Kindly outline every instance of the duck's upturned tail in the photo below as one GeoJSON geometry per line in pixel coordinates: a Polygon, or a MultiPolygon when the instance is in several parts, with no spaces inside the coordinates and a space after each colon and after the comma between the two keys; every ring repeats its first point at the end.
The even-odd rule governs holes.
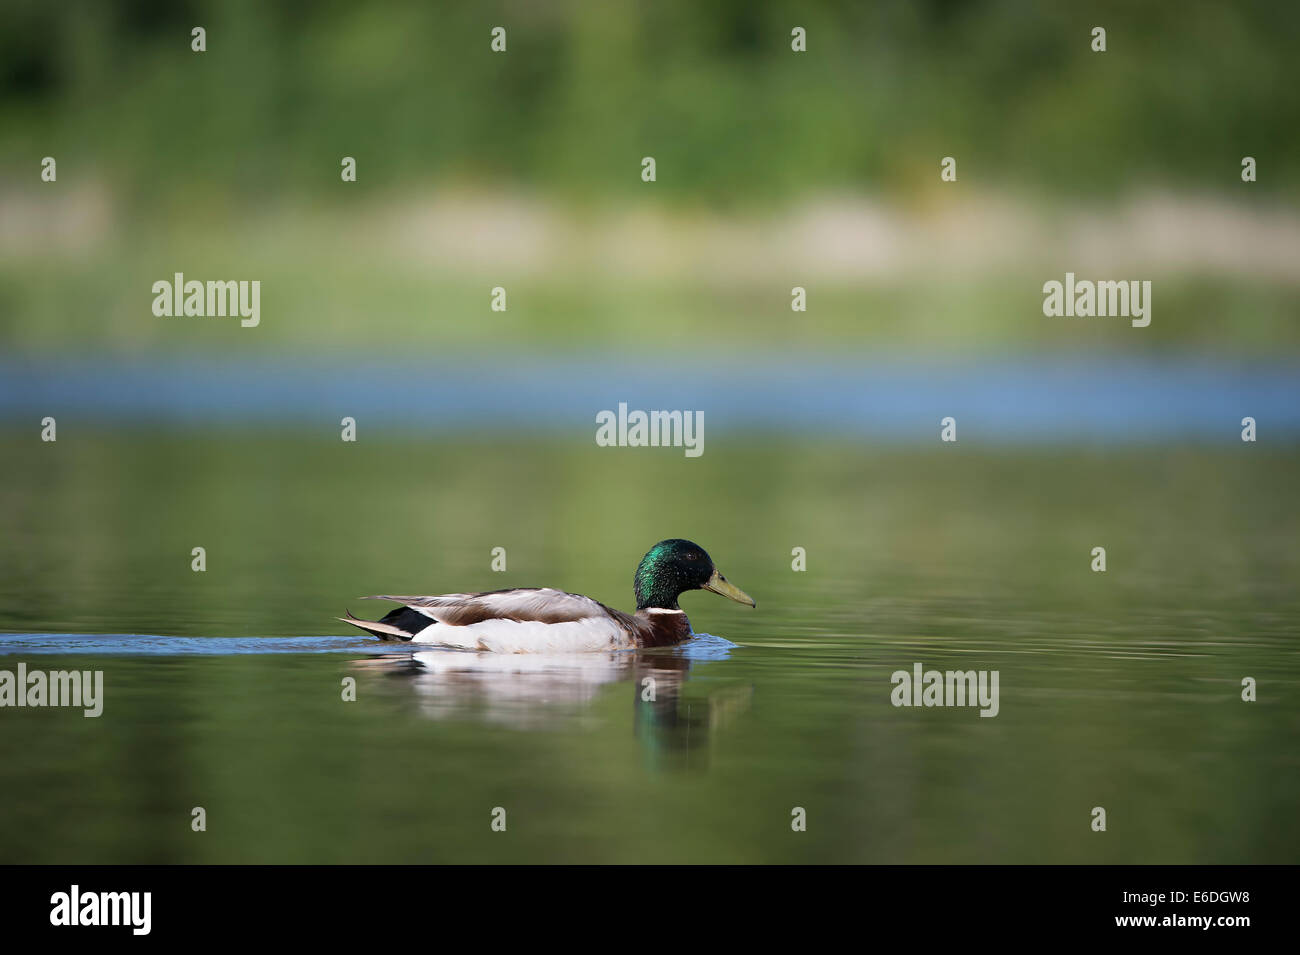
{"type": "Polygon", "coordinates": [[[408,607],[400,607],[390,612],[379,621],[366,621],[356,617],[346,610],[346,616],[338,619],[357,627],[384,641],[408,641],[427,627],[436,623],[431,618],[408,607]]]}

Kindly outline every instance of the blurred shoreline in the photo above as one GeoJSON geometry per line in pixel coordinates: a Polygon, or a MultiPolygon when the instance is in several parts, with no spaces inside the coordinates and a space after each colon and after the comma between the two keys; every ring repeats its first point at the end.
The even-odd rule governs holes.
{"type": "Polygon", "coordinates": [[[449,350],[649,348],[773,348],[875,351],[884,345],[943,353],[1069,352],[1099,347],[1143,353],[1188,348],[1238,355],[1300,354],[1300,211],[1202,194],[1144,193],[1113,204],[1043,203],[992,194],[909,207],[861,195],[811,199],[765,215],[680,210],[638,201],[572,210],[527,193],[431,192],[368,197],[366,204],[270,205],[244,218],[235,209],[196,211],[192,217],[137,220],[118,216],[106,194],[77,185],[42,199],[0,198],[0,342],[11,353],[75,354],[92,349],[117,356],[187,352],[375,352],[401,344],[436,356],[449,350]],[[153,284],[177,272],[201,280],[260,281],[265,296],[261,326],[246,331],[229,322],[160,318],[151,311],[153,284]],[[1111,320],[1065,321],[1043,316],[1043,284],[1071,272],[1083,279],[1152,281],[1154,310],[1149,329],[1111,320]],[[807,311],[791,310],[796,287],[805,289],[807,311]],[[494,289],[504,290],[506,309],[493,309],[494,289]]]}
{"type": "Polygon", "coordinates": [[[816,195],[769,210],[725,213],[708,208],[686,209],[647,200],[567,207],[553,197],[508,188],[488,191],[430,185],[367,194],[365,209],[342,200],[197,210],[194,218],[137,218],[117,209],[107,184],[91,180],[57,191],[31,188],[0,193],[0,269],[50,255],[82,256],[102,254],[124,240],[182,242],[229,241],[255,249],[313,235],[338,236],[333,246],[307,245],[307,251],[363,251],[367,257],[482,276],[546,274],[567,271],[660,280],[702,276],[724,284],[762,282],[776,270],[810,279],[873,282],[934,272],[944,276],[1036,269],[1161,274],[1205,271],[1300,286],[1300,208],[1245,193],[1239,200],[1222,193],[1148,189],[1105,200],[1045,199],[952,185],[951,196],[932,190],[924,200],[899,201],[868,192],[816,195]]]}

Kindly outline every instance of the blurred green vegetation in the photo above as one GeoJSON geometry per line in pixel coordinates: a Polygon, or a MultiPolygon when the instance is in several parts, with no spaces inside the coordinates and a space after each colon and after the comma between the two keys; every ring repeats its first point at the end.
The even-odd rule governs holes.
{"type": "Polygon", "coordinates": [[[772,2],[487,3],[75,2],[7,1],[0,17],[0,344],[17,351],[190,349],[383,350],[397,339],[425,349],[675,346],[1007,348],[1179,346],[1237,353],[1300,349],[1300,299],[1284,262],[1300,245],[1300,85],[1293,48],[1300,8],[1271,2],[1073,5],[1010,0],[907,0],[809,5],[772,2]],[[1039,288],[1099,249],[1157,279],[1153,325],[1137,335],[1118,321],[1043,321],[1039,288]],[[240,277],[264,281],[263,326],[251,333],[228,321],[155,319],[148,310],[151,283],[176,271],[201,279],[240,277]],[[996,222],[959,203],[972,196],[1013,196],[1019,213],[996,222]],[[959,157],[959,191],[942,192],[937,166],[944,155],[959,157]],[[1260,181],[1244,187],[1238,163],[1248,153],[1260,161],[1260,181]],[[38,161],[48,154],[59,160],[58,185],[39,182],[38,161]],[[508,287],[510,311],[487,312],[488,289],[508,287]],[[809,312],[790,314],[790,287],[809,286],[809,312]],[[1173,197],[1160,212],[1123,203],[1154,193],[1173,197]],[[840,197],[867,203],[863,217],[838,220],[840,197]],[[1210,196],[1209,210],[1180,219],[1184,198],[1210,196]],[[341,185],[339,159],[357,157],[359,182],[341,185]],[[642,155],[659,161],[652,192],[639,178],[642,155]],[[791,26],[807,28],[809,52],[790,52],[791,26]],[[489,30],[507,27],[508,53],[490,52],[489,30]],[[1091,52],[1090,29],[1107,27],[1109,52],[1091,52]],[[190,52],[190,28],[207,29],[207,53],[190,52]]]}
{"type": "Polygon", "coordinates": [[[801,4],[773,0],[588,2],[223,2],[7,0],[0,16],[0,169],[25,177],[39,156],[59,155],[69,178],[92,169],[149,209],[231,199],[255,204],[291,192],[313,196],[337,183],[338,156],[357,155],[369,188],[420,182],[513,180],[579,200],[635,193],[641,156],[656,155],[662,196],[719,204],[750,204],[840,188],[905,192],[933,187],[940,156],[957,155],[971,181],[1107,194],[1146,181],[1232,188],[1242,155],[1256,155],[1264,171],[1256,192],[1296,195],[1300,176],[1300,85],[1294,52],[1300,8],[1267,0],[1065,4],[1020,0],[911,0],[801,4]],[[506,56],[489,52],[489,29],[500,24],[509,31],[506,56]],[[808,29],[808,53],[792,55],[789,32],[797,25],[808,29]],[[1099,24],[1109,30],[1106,54],[1090,51],[1090,30],[1099,24]],[[207,53],[191,53],[189,31],[198,24],[207,29],[207,53]]]}

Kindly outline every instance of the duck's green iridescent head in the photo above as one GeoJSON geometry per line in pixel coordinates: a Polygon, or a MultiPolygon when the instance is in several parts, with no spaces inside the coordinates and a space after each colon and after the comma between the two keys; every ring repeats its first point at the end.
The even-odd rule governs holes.
{"type": "Polygon", "coordinates": [[[741,603],[756,606],[753,599],[729,582],[717,570],[709,556],[699,545],[684,539],[669,539],[658,543],[643,557],[635,573],[634,586],[638,610],[651,608],[677,610],[679,594],[689,590],[707,589],[741,603]]]}

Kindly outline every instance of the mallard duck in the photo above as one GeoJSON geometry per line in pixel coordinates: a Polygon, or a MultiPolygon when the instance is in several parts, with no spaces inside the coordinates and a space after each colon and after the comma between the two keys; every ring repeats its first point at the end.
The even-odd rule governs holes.
{"type": "Polygon", "coordinates": [[[377,621],[360,620],[349,613],[341,619],[385,641],[395,640],[460,649],[511,653],[593,651],[673,646],[694,636],[688,619],[677,603],[680,595],[689,590],[705,589],[753,607],[756,602],[719,573],[708,554],[697,544],[680,538],[658,542],[641,560],[633,577],[637,607],[635,615],[625,614],[588,597],[548,588],[518,588],[479,593],[430,596],[381,596],[362,598],[389,600],[403,604],[377,621]]]}

